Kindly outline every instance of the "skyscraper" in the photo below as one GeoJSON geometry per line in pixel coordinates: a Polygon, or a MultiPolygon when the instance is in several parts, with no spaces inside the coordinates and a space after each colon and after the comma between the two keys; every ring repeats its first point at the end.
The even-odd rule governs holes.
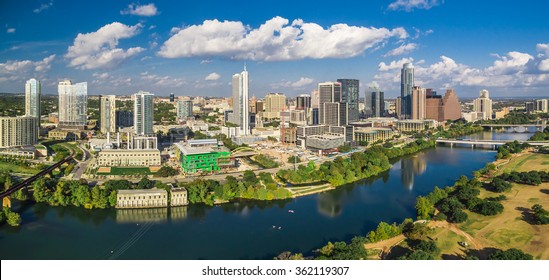
{"type": "Polygon", "coordinates": [[[265,106],[263,116],[266,119],[270,119],[279,118],[281,117],[281,113],[284,109],[285,111],[286,101],[286,96],[282,93],[270,93],[266,95],[265,100],[265,106]]]}
{"type": "Polygon", "coordinates": [[[153,128],[154,112],[154,103],[153,101],[154,95],[148,92],[140,91],[132,96],[134,103],[134,130],[137,135],[150,135],[154,134],[153,128]]]}
{"type": "Polygon", "coordinates": [[[401,71],[401,104],[400,108],[401,108],[400,114],[402,119],[410,119],[412,116],[412,92],[414,84],[414,69],[411,63],[405,63],[401,71]]]}
{"type": "Polygon", "coordinates": [[[432,119],[441,122],[448,120],[456,120],[461,118],[461,106],[458,97],[453,89],[447,89],[444,97],[440,96],[435,93],[429,94],[429,92],[427,93],[426,106],[426,113],[425,115],[426,119],[432,119]]]}
{"type": "Polygon", "coordinates": [[[104,134],[108,132],[112,133],[116,132],[116,95],[101,95],[100,98],[100,132],[104,134]]]}
{"type": "Polygon", "coordinates": [[[412,92],[412,102],[411,119],[417,120],[421,120],[425,119],[426,109],[426,89],[418,86],[414,86],[412,92]]]}
{"type": "Polygon", "coordinates": [[[174,93],[170,93],[170,94],[169,98],[170,102],[174,102],[175,101],[175,97],[174,93]]]}
{"type": "Polygon", "coordinates": [[[375,117],[383,117],[385,109],[384,92],[382,92],[376,83],[370,86],[368,91],[366,91],[365,103],[366,111],[370,113],[366,116],[375,117]]]}
{"type": "Polygon", "coordinates": [[[185,119],[193,115],[193,104],[191,100],[178,100],[177,105],[177,118],[180,119],[185,119]]]}
{"type": "Polygon", "coordinates": [[[310,108],[311,108],[311,96],[308,94],[301,94],[297,96],[296,101],[296,109],[299,110],[306,110],[310,108]]]}
{"type": "Polygon", "coordinates": [[[41,86],[39,81],[33,78],[27,81],[25,85],[25,115],[28,116],[40,118],[41,117],[40,104],[41,86]]]}
{"type": "Polygon", "coordinates": [[[87,124],[87,82],[72,84],[71,80],[65,80],[58,83],[59,104],[59,126],[64,127],[83,129],[87,124]]]}
{"type": "Polygon", "coordinates": [[[477,113],[477,119],[487,120],[492,118],[492,101],[489,97],[489,93],[488,90],[481,90],[479,96],[479,98],[475,99],[474,102],[473,111],[477,113]]]}
{"type": "Polygon", "coordinates": [[[536,110],[544,113],[548,113],[549,111],[549,104],[548,99],[539,99],[541,100],[536,100],[536,110]]]}
{"type": "Polygon", "coordinates": [[[348,113],[348,118],[346,121],[347,123],[354,122],[359,120],[359,108],[358,110],[359,102],[359,80],[355,79],[338,79],[337,82],[341,83],[341,103],[347,103],[348,113]]]}
{"type": "Polygon", "coordinates": [[[348,108],[346,103],[341,103],[341,83],[337,82],[327,82],[318,84],[319,100],[319,120],[320,124],[324,124],[336,126],[346,126],[348,118],[348,108]]]}
{"type": "Polygon", "coordinates": [[[233,108],[233,113],[230,121],[240,126],[240,135],[249,135],[249,95],[248,88],[249,84],[248,77],[248,73],[245,66],[243,71],[239,74],[234,74],[232,78],[232,86],[233,108]]]}

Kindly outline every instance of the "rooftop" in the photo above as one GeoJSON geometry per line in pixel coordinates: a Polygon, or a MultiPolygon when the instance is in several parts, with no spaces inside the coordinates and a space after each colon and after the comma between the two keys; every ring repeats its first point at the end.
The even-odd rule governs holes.
{"type": "Polygon", "coordinates": [[[118,190],[118,194],[159,194],[167,194],[166,190],[162,189],[140,189],[138,190],[118,190]]]}

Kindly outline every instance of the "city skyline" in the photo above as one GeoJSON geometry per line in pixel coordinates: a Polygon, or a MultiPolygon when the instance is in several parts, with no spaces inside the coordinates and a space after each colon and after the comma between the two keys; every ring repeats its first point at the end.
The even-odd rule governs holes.
{"type": "Polygon", "coordinates": [[[406,61],[414,63],[416,84],[442,92],[448,87],[454,88],[460,97],[475,97],[481,89],[487,88],[494,97],[546,96],[549,83],[549,42],[543,35],[549,32],[543,11],[548,4],[542,1],[501,5],[487,1],[472,3],[427,0],[423,1],[380,1],[373,3],[344,2],[337,6],[354,8],[329,8],[321,3],[313,10],[305,3],[291,3],[292,10],[283,2],[266,10],[260,3],[167,3],[163,1],[143,2],[139,4],[129,1],[106,4],[105,0],[84,4],[76,2],[47,0],[36,3],[3,2],[0,36],[0,92],[22,93],[24,81],[34,77],[42,82],[42,94],[55,94],[57,82],[67,79],[88,83],[89,95],[113,94],[130,95],[140,90],[148,91],[158,96],[168,96],[172,91],[176,95],[229,97],[231,93],[231,75],[246,64],[254,74],[250,82],[250,96],[263,96],[270,92],[280,92],[292,97],[313,91],[318,83],[340,79],[360,79],[360,96],[372,81],[376,81],[389,99],[400,94],[399,70],[406,61]],[[86,13],[72,12],[83,8],[90,11],[86,13]],[[55,20],[63,15],[64,21],[55,20]]]}

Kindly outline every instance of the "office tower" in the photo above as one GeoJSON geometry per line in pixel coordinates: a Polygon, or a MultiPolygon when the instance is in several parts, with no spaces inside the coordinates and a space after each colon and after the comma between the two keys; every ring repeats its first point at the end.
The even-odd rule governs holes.
{"type": "Polygon", "coordinates": [[[59,126],[71,128],[84,129],[87,124],[87,82],[72,84],[71,80],[65,80],[58,83],[59,104],[59,126]]]}
{"type": "Polygon", "coordinates": [[[153,128],[154,112],[154,103],[153,101],[154,95],[148,92],[140,91],[132,96],[134,103],[134,130],[137,135],[150,135],[154,134],[153,128]]]}
{"type": "Polygon", "coordinates": [[[277,118],[280,119],[282,110],[286,110],[285,105],[286,107],[286,96],[282,93],[270,93],[266,95],[265,100],[265,106],[263,116],[263,118],[268,119],[273,119],[277,118]]]}
{"type": "Polygon", "coordinates": [[[400,118],[405,119],[410,119],[412,116],[412,92],[414,84],[414,69],[411,63],[405,63],[401,71],[401,94],[400,99],[401,97],[400,112],[400,118]]]}
{"type": "Polygon", "coordinates": [[[548,99],[539,99],[541,100],[536,100],[536,111],[541,111],[539,112],[547,113],[549,112],[549,108],[548,99]]]}
{"type": "Polygon", "coordinates": [[[25,85],[25,116],[35,117],[40,119],[41,115],[40,106],[40,102],[41,88],[40,81],[33,78],[27,81],[25,85]]]}
{"type": "Polygon", "coordinates": [[[234,74],[232,78],[232,102],[233,112],[230,117],[230,122],[231,122],[239,126],[240,131],[239,135],[250,135],[249,114],[249,94],[248,90],[249,86],[249,80],[248,73],[244,65],[244,70],[239,74],[234,74]]]}
{"type": "Polygon", "coordinates": [[[359,80],[355,79],[338,79],[337,82],[341,83],[341,103],[347,103],[348,113],[346,123],[358,121],[359,119],[359,108],[358,110],[359,102],[359,80]]]}
{"type": "Polygon", "coordinates": [[[254,114],[257,113],[257,101],[258,101],[256,97],[255,98],[255,94],[250,100],[249,105],[249,112],[254,113],[254,114]]]}
{"type": "Polygon", "coordinates": [[[453,89],[447,89],[444,97],[436,94],[436,92],[427,90],[426,99],[426,108],[425,118],[435,120],[439,122],[443,122],[447,120],[456,120],[461,118],[461,106],[458,97],[453,89]]]}
{"type": "Polygon", "coordinates": [[[319,91],[317,90],[313,90],[311,93],[311,108],[319,108],[319,102],[320,98],[319,95],[319,91]]]}
{"type": "Polygon", "coordinates": [[[134,115],[132,111],[125,111],[117,110],[116,113],[116,127],[132,127],[134,124],[134,115]]]}
{"type": "Polygon", "coordinates": [[[178,100],[177,105],[177,118],[180,119],[185,119],[193,115],[193,104],[191,100],[178,100]]]}
{"type": "Polygon", "coordinates": [[[310,108],[311,108],[311,95],[307,94],[300,94],[296,99],[296,109],[299,110],[306,110],[310,108]]]}
{"type": "Polygon", "coordinates": [[[319,123],[319,108],[312,108],[311,111],[311,124],[314,125],[318,125],[319,123]]]}
{"type": "Polygon", "coordinates": [[[170,102],[174,102],[175,101],[175,97],[174,93],[170,93],[170,94],[169,98],[170,102]]]}
{"type": "Polygon", "coordinates": [[[477,115],[477,119],[487,120],[492,118],[492,101],[489,97],[489,93],[488,90],[481,90],[480,93],[479,98],[475,99],[474,102],[473,111],[478,114],[477,115]]]}
{"type": "Polygon", "coordinates": [[[30,116],[18,116],[16,117],[0,117],[0,148],[5,148],[25,146],[34,145],[38,143],[39,127],[39,118],[34,117],[30,116]]]}
{"type": "Polygon", "coordinates": [[[417,120],[421,120],[425,119],[425,115],[426,99],[426,91],[425,89],[418,86],[414,86],[412,92],[412,102],[411,119],[417,120]]]}
{"type": "Polygon", "coordinates": [[[525,108],[526,112],[531,113],[533,113],[535,110],[535,103],[533,102],[525,102],[525,108]]]}
{"type": "Polygon", "coordinates": [[[101,95],[100,98],[100,132],[104,134],[108,132],[112,133],[116,132],[116,95],[101,95]]]}
{"type": "Polygon", "coordinates": [[[337,82],[327,82],[318,84],[319,100],[319,118],[320,124],[324,124],[336,126],[346,126],[348,118],[348,108],[347,103],[341,103],[341,83],[337,82]]]}
{"type": "Polygon", "coordinates": [[[370,86],[369,91],[366,91],[365,104],[365,111],[368,117],[383,117],[385,109],[384,92],[382,92],[376,83],[370,86]]]}

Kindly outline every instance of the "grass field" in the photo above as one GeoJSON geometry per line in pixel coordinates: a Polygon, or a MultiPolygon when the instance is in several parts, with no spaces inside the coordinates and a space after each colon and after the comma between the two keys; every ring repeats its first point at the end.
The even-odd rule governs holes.
{"type": "Polygon", "coordinates": [[[98,175],[149,175],[153,174],[149,169],[148,167],[130,167],[126,168],[118,167],[111,167],[111,172],[109,173],[103,173],[97,172],[98,175]]]}
{"type": "Polygon", "coordinates": [[[40,172],[41,171],[35,168],[22,166],[21,166],[10,163],[2,162],[0,162],[0,170],[5,171],[9,173],[15,173],[32,174],[32,175],[36,174],[40,172]]]}
{"type": "Polygon", "coordinates": [[[441,250],[439,258],[442,259],[458,259],[457,256],[465,256],[464,248],[457,243],[460,242],[465,242],[466,240],[464,237],[457,234],[448,229],[444,228],[436,228],[430,236],[436,243],[439,249],[441,250]]]}
{"type": "MultiPolygon", "coordinates": [[[[541,204],[545,209],[549,209],[549,183],[545,183],[539,186],[534,186],[514,184],[512,189],[504,193],[507,199],[501,202],[504,207],[503,213],[495,216],[485,216],[467,211],[469,218],[467,221],[459,226],[462,230],[470,234],[476,239],[485,247],[494,247],[502,249],[517,248],[534,256],[535,259],[549,259],[549,225],[532,225],[529,211],[534,204],[541,204]]],[[[520,172],[524,171],[539,170],[549,171],[549,165],[545,163],[549,161],[549,155],[526,153],[512,159],[509,163],[504,166],[498,173],[516,171],[520,172]]],[[[480,198],[498,196],[498,194],[481,189],[480,198]]]]}

